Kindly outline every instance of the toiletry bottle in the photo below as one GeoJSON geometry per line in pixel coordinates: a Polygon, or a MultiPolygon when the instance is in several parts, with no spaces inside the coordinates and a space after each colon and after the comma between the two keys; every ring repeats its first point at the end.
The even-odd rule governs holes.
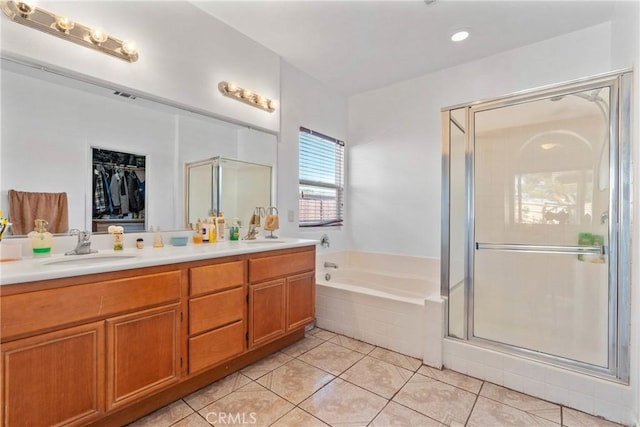
{"type": "Polygon", "coordinates": [[[200,227],[202,239],[203,243],[208,243],[209,241],[209,225],[208,218],[205,218],[202,222],[200,227]]]}
{"type": "Polygon", "coordinates": [[[230,228],[230,239],[231,241],[235,241],[239,240],[239,226],[238,219],[236,218],[235,217],[231,227],[230,228]]]}
{"type": "Polygon", "coordinates": [[[225,239],[225,219],[223,216],[222,210],[218,216],[216,220],[216,222],[217,240],[222,241],[226,240],[225,239]]]}
{"type": "Polygon", "coordinates": [[[199,218],[198,217],[196,224],[195,229],[193,233],[193,243],[196,244],[202,244],[203,242],[202,227],[202,225],[199,218]]]}
{"type": "Polygon", "coordinates": [[[156,248],[160,248],[164,247],[162,235],[160,231],[160,227],[156,227],[156,231],[155,231],[153,247],[156,248]]]}
{"type": "Polygon", "coordinates": [[[34,256],[47,256],[51,254],[51,250],[53,241],[53,237],[51,233],[47,232],[46,229],[47,221],[40,219],[35,219],[35,227],[33,231],[28,234],[28,236],[30,239],[32,250],[34,256]]]}
{"type": "MultiPolygon", "coordinates": [[[[123,230],[117,230],[113,232],[113,249],[116,250],[123,250],[124,246],[123,230]]],[[[117,227],[120,229],[123,227],[117,227]]]]}
{"type": "Polygon", "coordinates": [[[208,228],[209,236],[208,234],[209,243],[215,243],[217,240],[217,235],[216,218],[214,213],[212,212],[210,217],[208,218],[209,224],[208,223],[208,228]]]}

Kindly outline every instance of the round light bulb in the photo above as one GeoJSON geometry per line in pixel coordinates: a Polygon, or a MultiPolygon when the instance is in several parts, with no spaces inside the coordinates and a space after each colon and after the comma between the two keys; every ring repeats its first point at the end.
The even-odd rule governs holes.
{"type": "Polygon", "coordinates": [[[129,56],[133,56],[137,54],[138,52],[135,42],[123,42],[122,46],[122,50],[125,54],[129,56]]]}
{"type": "Polygon", "coordinates": [[[464,40],[468,38],[469,34],[470,33],[466,30],[461,30],[459,31],[458,31],[451,36],[451,40],[455,42],[463,41],[464,40]]]}
{"type": "Polygon", "coordinates": [[[105,42],[108,38],[108,36],[106,33],[99,29],[92,29],[90,33],[90,40],[97,44],[105,42]]]}
{"type": "Polygon", "coordinates": [[[254,94],[250,91],[245,89],[242,92],[242,98],[243,98],[247,99],[252,97],[253,95],[254,94]]]}
{"type": "Polygon", "coordinates": [[[238,90],[238,86],[237,83],[233,82],[229,82],[227,85],[227,91],[233,93],[237,91],[238,90]]]}
{"type": "Polygon", "coordinates": [[[279,104],[280,103],[276,100],[270,100],[268,106],[269,108],[274,110],[278,108],[279,104]]]}
{"type": "Polygon", "coordinates": [[[73,28],[74,27],[74,23],[70,20],[67,18],[63,16],[60,16],[56,17],[56,25],[59,30],[63,31],[67,31],[73,28]]]}
{"type": "Polygon", "coordinates": [[[29,15],[33,13],[35,11],[36,7],[34,3],[35,2],[25,1],[20,1],[15,4],[15,5],[19,12],[24,15],[29,15]]]}
{"type": "Polygon", "coordinates": [[[256,99],[256,102],[260,105],[264,107],[267,107],[267,104],[268,100],[262,96],[260,95],[258,95],[256,99]]]}

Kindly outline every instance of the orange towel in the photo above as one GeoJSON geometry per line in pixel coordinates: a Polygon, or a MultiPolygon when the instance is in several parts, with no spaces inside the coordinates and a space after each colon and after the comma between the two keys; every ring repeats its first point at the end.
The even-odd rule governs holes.
{"type": "Polygon", "coordinates": [[[11,231],[13,235],[25,235],[34,229],[34,223],[35,219],[43,219],[48,222],[47,231],[54,233],[67,233],[69,228],[68,225],[68,204],[66,192],[56,193],[25,192],[21,191],[9,190],[8,194],[9,198],[9,207],[10,221],[12,224],[11,231]]]}
{"type": "Polygon", "coordinates": [[[263,228],[267,231],[274,231],[279,229],[279,219],[278,215],[267,215],[265,219],[265,224],[263,228]]]}

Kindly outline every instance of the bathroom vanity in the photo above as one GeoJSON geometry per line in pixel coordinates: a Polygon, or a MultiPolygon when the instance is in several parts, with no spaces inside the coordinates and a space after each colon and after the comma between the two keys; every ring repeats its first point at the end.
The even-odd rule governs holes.
{"type": "Polygon", "coordinates": [[[315,275],[315,241],[294,240],[280,244],[238,243],[210,250],[201,247],[169,248],[165,251],[147,251],[145,256],[124,260],[110,267],[53,265],[30,268],[22,274],[18,265],[13,273],[3,268],[3,284],[0,288],[1,358],[2,379],[0,412],[3,426],[32,425],[123,425],[248,365],[302,338],[305,326],[314,321],[315,275]]]}

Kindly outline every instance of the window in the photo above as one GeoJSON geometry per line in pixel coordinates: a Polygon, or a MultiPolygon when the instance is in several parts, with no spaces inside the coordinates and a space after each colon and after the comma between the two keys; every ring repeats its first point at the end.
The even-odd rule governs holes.
{"type": "Polygon", "coordinates": [[[528,224],[591,224],[592,213],[593,171],[584,171],[576,170],[572,171],[540,172],[515,175],[515,208],[515,223],[528,224]]]}
{"type": "Polygon", "coordinates": [[[343,219],[344,142],[301,127],[299,134],[299,227],[334,226],[342,225],[343,219]]]}

